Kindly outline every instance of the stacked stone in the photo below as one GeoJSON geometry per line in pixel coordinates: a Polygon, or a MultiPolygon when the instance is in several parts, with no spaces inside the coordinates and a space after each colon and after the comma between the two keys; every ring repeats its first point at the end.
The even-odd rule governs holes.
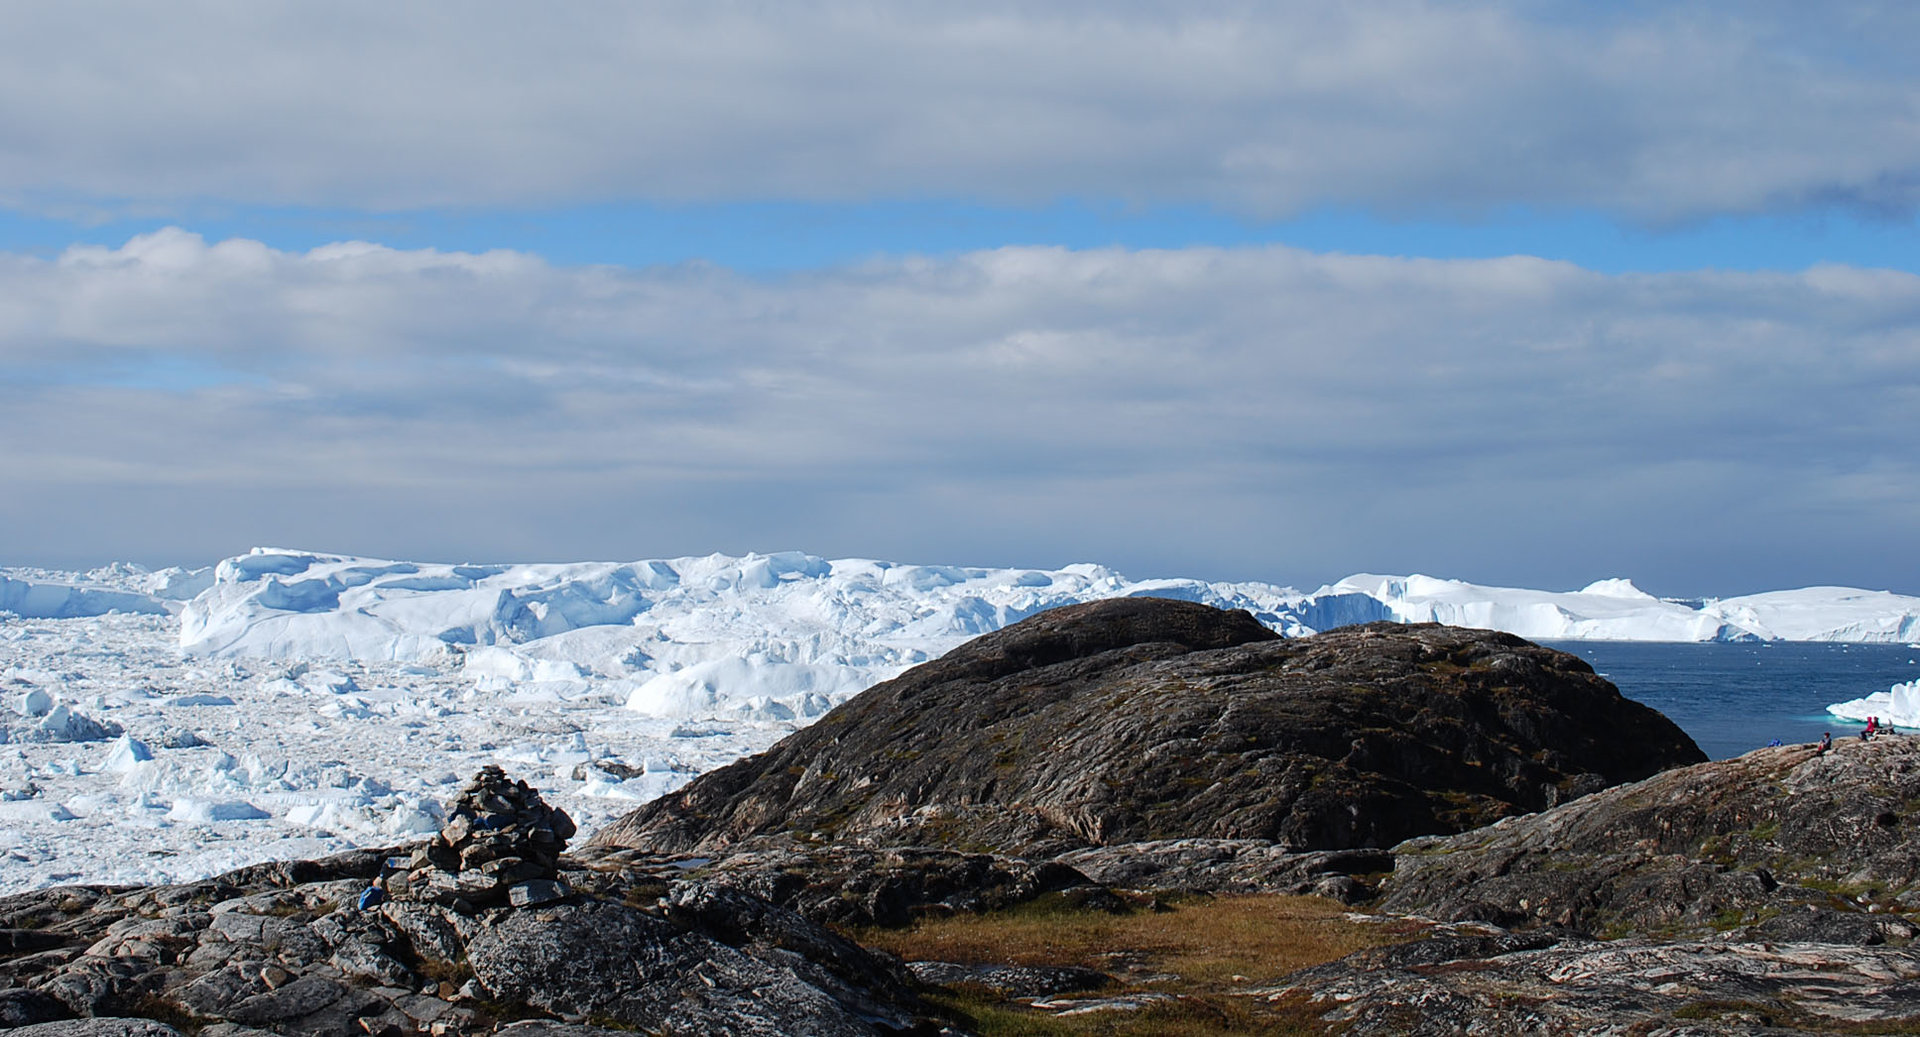
{"type": "Polygon", "coordinates": [[[397,899],[434,902],[466,913],[501,905],[523,906],[559,899],[570,892],[558,876],[559,857],[576,829],[566,812],[549,806],[526,782],[510,780],[499,766],[486,766],[452,802],[447,823],[435,837],[419,849],[385,880],[389,895],[397,899]]]}

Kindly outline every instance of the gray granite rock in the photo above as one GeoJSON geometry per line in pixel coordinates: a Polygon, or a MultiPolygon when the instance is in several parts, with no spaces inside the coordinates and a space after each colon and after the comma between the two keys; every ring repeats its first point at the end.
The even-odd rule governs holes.
{"type": "Polygon", "coordinates": [[[110,1017],[96,1017],[34,1024],[7,1031],[10,1037],[184,1037],[179,1031],[169,1026],[148,1019],[110,1017]]]}
{"type": "Polygon", "coordinates": [[[1016,999],[1037,999],[1071,993],[1098,990],[1116,982],[1111,975],[1091,969],[1067,966],[972,965],[932,961],[909,962],[908,967],[915,978],[924,983],[937,986],[971,985],[987,988],[1004,997],[1016,999]]]}
{"type": "Polygon", "coordinates": [[[28,988],[14,988],[0,991],[0,1029],[21,1027],[69,1018],[73,1013],[63,1002],[41,991],[28,988]]]}
{"type": "MultiPolygon", "coordinates": [[[[886,1031],[778,961],[758,959],[702,934],[620,904],[590,902],[516,911],[480,932],[467,948],[475,977],[497,997],[520,1001],[564,1018],[602,1017],[627,1026],[678,1034],[780,1035],[802,1033],[826,1037],[869,1037],[886,1031]]],[[[899,1012],[902,1030],[912,1025],[914,1012],[903,1004],[899,1012]]]]}
{"type": "Polygon", "coordinates": [[[1449,920],[1478,920],[1509,927],[1552,925],[1606,935],[1650,931],[1705,934],[1780,918],[1799,935],[1855,943],[1882,923],[1864,916],[1912,909],[1920,896],[1920,738],[1883,738],[1870,742],[1843,740],[1824,753],[1809,745],[1762,748],[1740,757],[1676,770],[1471,832],[1411,840],[1394,848],[1395,865],[1379,907],[1385,910],[1449,920]],[[1822,911],[1863,916],[1855,920],[1825,918],[1815,931],[1809,905],[1822,911]]]}
{"type": "Polygon", "coordinates": [[[1539,933],[1513,935],[1487,930],[1368,951],[1294,974],[1279,986],[1247,994],[1315,1011],[1327,1028],[1356,1037],[1461,1034],[1774,1034],[1831,1032],[1906,1032],[1920,1022],[1920,958],[1905,949],[1798,943],[1750,943],[1737,940],[1596,940],[1539,933]]]}

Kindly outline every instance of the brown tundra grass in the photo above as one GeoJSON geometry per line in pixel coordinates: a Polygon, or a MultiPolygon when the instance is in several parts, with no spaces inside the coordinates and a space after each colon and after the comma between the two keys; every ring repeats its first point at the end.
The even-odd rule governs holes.
{"type": "Polygon", "coordinates": [[[1186,899],[1166,909],[1117,914],[1067,908],[1047,899],[1004,912],[928,920],[904,930],[867,929],[853,934],[859,942],[912,959],[978,964],[1077,965],[1111,973],[1162,974],[1177,978],[1120,985],[1088,996],[1153,991],[1176,995],[1177,1001],[1134,1012],[1107,1012],[1061,1017],[1003,1000],[985,989],[959,988],[935,995],[967,1027],[985,1037],[1020,1035],[1198,1035],[1329,1032],[1313,1011],[1298,1002],[1283,1008],[1231,992],[1273,984],[1294,970],[1336,959],[1354,951],[1408,939],[1412,934],[1405,924],[1356,920],[1341,904],[1315,897],[1249,896],[1186,899]]]}

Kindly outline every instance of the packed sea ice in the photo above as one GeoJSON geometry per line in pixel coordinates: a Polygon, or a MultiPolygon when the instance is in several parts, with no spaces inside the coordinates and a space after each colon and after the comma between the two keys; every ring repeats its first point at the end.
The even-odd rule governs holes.
{"type": "Polygon", "coordinates": [[[494,762],[535,785],[588,831],[706,771],[763,748],[862,689],[978,635],[1055,604],[1133,593],[1173,594],[1251,610],[1276,627],[1303,634],[1302,595],[1279,587],[1129,580],[1093,565],[1048,571],[909,566],[793,554],[557,565],[430,565],[263,549],[204,570],[152,574],[126,566],[83,575],[9,571],[14,604],[56,613],[0,619],[0,891],[71,882],[183,881],[251,862],[408,841],[437,828],[442,803],[482,766],[494,762]],[[75,617],[81,590],[114,612],[75,617]],[[186,601],[163,592],[190,586],[186,601]]]}
{"type": "Polygon", "coordinates": [[[70,620],[11,619],[0,622],[0,684],[7,744],[0,746],[0,891],[69,882],[182,881],[260,860],[323,854],[356,845],[385,845],[418,837],[437,828],[442,803],[485,763],[500,763],[532,779],[588,825],[602,823],[708,769],[770,744],[792,727],[746,719],[697,727],[624,709],[624,695],[582,687],[549,693],[537,688],[482,689],[454,665],[331,659],[323,669],[304,662],[194,657],[178,651],[176,623],[169,617],[121,614],[70,620]],[[55,700],[43,715],[30,715],[43,697],[55,700]],[[47,734],[47,719],[62,717],[63,728],[47,734]]]}

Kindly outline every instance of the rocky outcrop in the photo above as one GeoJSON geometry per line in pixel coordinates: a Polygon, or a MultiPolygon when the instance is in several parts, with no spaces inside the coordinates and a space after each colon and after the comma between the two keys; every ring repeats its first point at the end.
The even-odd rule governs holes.
{"type": "Polygon", "coordinates": [[[1422,1037],[1458,1034],[1731,1035],[1826,1033],[1907,1033],[1920,1023],[1920,956],[1902,948],[1744,941],[1739,939],[1602,941],[1547,932],[1520,934],[1469,927],[1452,929],[1423,940],[1364,952],[1295,973],[1279,986],[1246,992],[1247,996],[1294,1006],[1333,1031],[1353,1037],[1422,1037]]]}
{"type": "MultiPolygon", "coordinates": [[[[793,916],[782,922],[811,936],[813,945],[836,947],[842,957],[825,963],[802,957],[794,963],[732,947],[700,931],[619,903],[591,901],[556,905],[536,912],[515,912],[477,931],[466,947],[476,979],[495,996],[568,1018],[596,1017],[624,1027],[678,1034],[784,1035],[800,1032],[828,1037],[862,1037],[917,1028],[917,1003],[900,977],[889,974],[868,955],[793,916]],[[858,958],[861,974],[851,983],[831,965],[858,958]]],[[[722,906],[709,897],[703,906],[728,927],[738,926],[739,910],[779,914],[778,910],[743,897],[722,906]]],[[[751,932],[750,920],[739,931],[751,932]]]]}
{"type": "Polygon", "coordinates": [[[1547,924],[1603,935],[1630,932],[1722,931],[1761,923],[1805,929],[1819,913],[1867,915],[1920,908],[1920,738],[1882,737],[1873,741],[1843,740],[1824,753],[1809,745],[1760,749],[1735,759],[1672,771],[1546,811],[1459,835],[1414,840],[1397,848],[1383,909],[1444,919],[1477,919],[1511,927],[1547,924]]]}
{"type": "Polygon", "coordinates": [[[1037,857],[1084,847],[1180,838],[1258,839],[1299,851],[1387,846],[1411,836],[1462,830],[1704,758],[1688,737],[1658,713],[1627,700],[1579,659],[1504,634],[1433,626],[1371,625],[1281,641],[1247,615],[1169,599],[1120,599],[1054,609],[970,643],[867,691],[760,755],[712,772],[597,833],[595,845],[710,854],[773,841],[947,848],[1037,857]]]}
{"type": "Polygon", "coordinates": [[[1869,743],[1847,738],[1825,752],[1813,746],[1779,747],[1674,771],[1470,832],[1410,840],[1393,849],[1394,864],[1374,909],[1396,918],[1440,919],[1439,930],[1423,939],[1357,954],[1297,973],[1281,986],[1251,994],[1308,1011],[1329,1026],[1351,1034],[1454,1033],[1638,1033],[1907,1032],[1920,1026],[1920,868],[1920,739],[1883,736],[1869,743]]]}
{"type": "Polygon", "coordinates": [[[1084,849],[1060,855],[1054,863],[1071,867],[1100,884],[1143,890],[1184,890],[1218,894],[1276,893],[1324,896],[1351,904],[1373,897],[1375,879],[1394,868],[1392,853],[1376,849],[1291,852],[1278,844],[1256,840],[1187,839],[1136,843],[1084,849]]]}
{"type": "Polygon", "coordinates": [[[682,881],[643,890],[606,873],[582,870],[560,856],[570,826],[531,790],[489,767],[460,799],[441,838],[409,855],[390,850],[362,851],[323,860],[262,865],[193,884],[133,889],[66,887],[0,898],[0,1027],[23,1033],[156,1034],[195,1030],[208,1037],[257,1035],[484,1034],[506,1021],[531,1015],[546,1022],[508,1029],[532,1037],[580,1037],[597,1032],[871,1035],[939,1031],[899,964],[875,956],[796,913],[741,891],[682,881]],[[531,904],[515,892],[537,881],[562,892],[531,904]],[[450,896],[427,869],[463,883],[450,896]],[[489,873],[485,865],[502,859],[521,862],[489,873]],[[582,1025],[591,1019],[617,1028],[609,1032],[582,1025]],[[393,897],[379,896],[382,880],[396,887],[393,897]],[[394,883],[393,862],[407,864],[394,883]]]}
{"type": "Polygon", "coordinates": [[[923,848],[870,848],[829,846],[810,849],[776,849],[736,853],[697,868],[694,873],[709,887],[736,890],[792,910],[818,923],[840,926],[903,926],[924,917],[1003,910],[1048,894],[1084,888],[1087,896],[1108,895],[1080,871],[1061,863],[923,848]]]}

